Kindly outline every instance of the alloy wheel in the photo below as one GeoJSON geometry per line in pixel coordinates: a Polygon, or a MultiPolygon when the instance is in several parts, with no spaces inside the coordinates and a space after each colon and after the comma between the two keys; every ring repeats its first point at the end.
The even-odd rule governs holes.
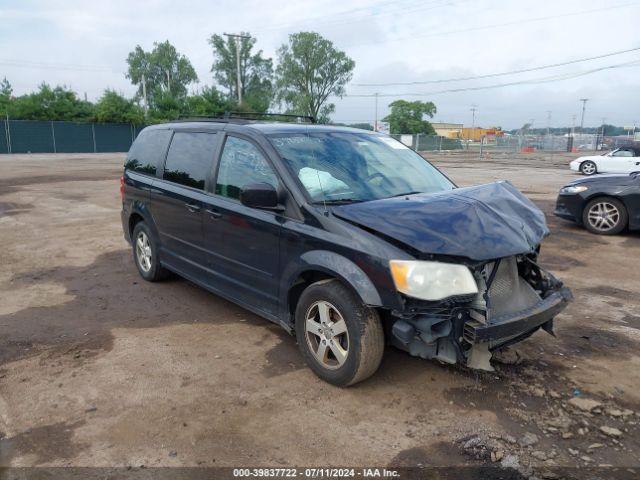
{"type": "Polygon", "coordinates": [[[611,203],[604,201],[593,204],[588,212],[587,216],[589,223],[594,229],[602,232],[606,232],[616,227],[620,219],[620,212],[616,206],[611,203]]]}
{"type": "Polygon", "coordinates": [[[586,163],[582,165],[582,173],[586,175],[591,175],[595,173],[596,171],[596,167],[594,163],[590,162],[586,162],[586,163]]]}
{"type": "Polygon", "coordinates": [[[345,362],[349,353],[349,337],[345,320],[335,306],[325,301],[316,301],[307,311],[305,323],[305,336],[309,349],[318,362],[325,368],[333,370],[340,368],[345,362]]]}
{"type": "Polygon", "coordinates": [[[144,231],[140,231],[137,237],[136,242],[136,255],[140,268],[146,273],[150,271],[152,264],[152,252],[148,236],[144,231]]]}

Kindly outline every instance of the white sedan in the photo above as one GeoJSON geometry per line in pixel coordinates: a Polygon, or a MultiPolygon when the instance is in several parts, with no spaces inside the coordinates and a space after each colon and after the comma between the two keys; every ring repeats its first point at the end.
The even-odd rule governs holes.
{"type": "Polygon", "coordinates": [[[640,149],[631,147],[623,147],[601,155],[587,156],[580,157],[574,160],[570,164],[571,170],[580,172],[585,175],[592,175],[598,173],[628,173],[640,171],[640,149]]]}

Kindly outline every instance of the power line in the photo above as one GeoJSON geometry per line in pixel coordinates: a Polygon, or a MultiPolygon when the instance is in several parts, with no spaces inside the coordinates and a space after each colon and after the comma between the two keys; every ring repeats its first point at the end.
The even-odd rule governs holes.
{"type": "Polygon", "coordinates": [[[0,59],[0,65],[27,68],[63,70],[79,71],[112,72],[121,73],[121,70],[109,66],[101,65],[90,65],[68,64],[59,64],[39,62],[5,59],[0,59]]]}
{"type": "Polygon", "coordinates": [[[561,14],[538,17],[523,19],[507,22],[488,25],[477,26],[468,28],[422,34],[415,34],[407,37],[403,37],[380,41],[357,43],[348,45],[345,47],[366,46],[376,44],[385,44],[409,40],[417,38],[424,38],[428,37],[441,36],[458,33],[463,33],[503,27],[554,19],[570,17],[606,11],[638,5],[640,2],[630,2],[632,3],[621,4],[605,7],[561,14]]]}
{"type": "Polygon", "coordinates": [[[503,76],[511,75],[529,72],[573,64],[604,58],[640,50],[640,46],[635,48],[607,53],[596,56],[583,58],[557,63],[522,69],[503,72],[486,74],[473,76],[434,80],[403,82],[375,83],[358,83],[352,85],[356,86],[365,86],[369,87],[392,86],[415,85],[444,83],[482,79],[503,76]]]}
{"type": "MultiPolygon", "coordinates": [[[[353,17],[343,18],[338,21],[330,20],[322,22],[312,19],[308,19],[300,21],[257,29],[251,29],[255,32],[263,32],[275,30],[280,30],[292,27],[299,28],[300,23],[305,24],[313,22],[313,28],[322,27],[328,27],[346,25],[372,17],[384,17],[390,15],[404,15],[422,10],[430,10],[446,6],[454,5],[455,3],[450,0],[432,0],[429,2],[420,4],[419,6],[410,7],[402,6],[391,10],[376,12],[371,12],[353,17]]],[[[330,19],[344,15],[344,13],[338,13],[315,18],[319,19],[325,18],[330,19]]],[[[369,10],[377,5],[372,6],[362,7],[345,12],[350,13],[362,10],[369,10]]],[[[386,2],[390,5],[400,3],[399,2],[386,2]]],[[[470,1],[468,0],[457,0],[460,1],[470,1]]]]}
{"type": "MultiPolygon", "coordinates": [[[[570,74],[557,75],[535,79],[523,80],[498,84],[472,87],[464,87],[437,91],[425,92],[410,92],[400,93],[378,94],[378,97],[391,97],[414,96],[428,96],[446,93],[456,93],[468,91],[475,91],[479,90],[500,88],[509,86],[546,83],[574,78],[606,70],[630,66],[636,66],[640,65],[640,60],[634,60],[632,61],[614,65],[610,65],[593,69],[588,71],[570,74]]],[[[376,94],[346,94],[345,97],[371,97],[376,94]]]]}

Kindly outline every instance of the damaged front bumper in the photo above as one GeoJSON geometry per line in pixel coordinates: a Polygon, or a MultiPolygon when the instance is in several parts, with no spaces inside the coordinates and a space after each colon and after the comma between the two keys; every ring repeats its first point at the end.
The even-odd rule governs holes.
{"type": "Polygon", "coordinates": [[[541,327],[550,326],[546,330],[551,333],[550,323],[556,315],[562,311],[573,298],[571,291],[566,287],[562,287],[557,291],[552,293],[533,307],[513,315],[506,315],[502,317],[494,318],[491,324],[485,325],[473,321],[465,323],[463,334],[465,339],[472,344],[483,342],[495,342],[507,338],[521,335],[528,332],[532,332],[541,327]]]}
{"type": "Polygon", "coordinates": [[[474,271],[480,290],[479,295],[445,299],[440,302],[420,302],[407,299],[404,312],[392,312],[391,343],[417,357],[437,359],[447,363],[461,363],[471,368],[492,370],[489,360],[493,351],[524,340],[541,328],[553,335],[553,319],[566,307],[573,297],[570,290],[558,280],[535,263],[535,256],[523,255],[499,260],[478,266],[474,271]]]}

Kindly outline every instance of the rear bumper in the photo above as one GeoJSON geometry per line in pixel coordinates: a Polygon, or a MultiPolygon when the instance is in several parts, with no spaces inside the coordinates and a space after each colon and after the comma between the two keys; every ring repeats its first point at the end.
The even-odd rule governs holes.
{"type": "Polygon", "coordinates": [[[131,243],[131,241],[129,229],[129,213],[124,204],[123,203],[123,208],[121,211],[121,220],[123,229],[123,233],[125,240],[129,243],[131,243]]]}
{"type": "Polygon", "coordinates": [[[534,306],[514,315],[492,318],[486,325],[478,323],[467,323],[464,328],[465,339],[477,343],[493,341],[498,341],[532,333],[543,325],[551,320],[564,309],[573,298],[571,291],[565,287],[561,287],[534,306]]]}

